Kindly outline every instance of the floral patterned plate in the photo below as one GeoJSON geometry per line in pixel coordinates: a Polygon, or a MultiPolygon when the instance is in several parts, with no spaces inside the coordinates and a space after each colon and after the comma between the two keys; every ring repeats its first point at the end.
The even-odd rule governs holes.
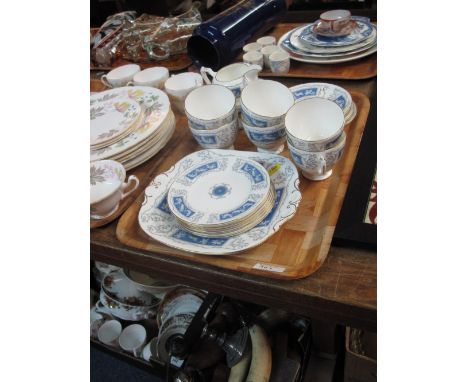
{"type": "Polygon", "coordinates": [[[118,154],[123,153],[140,144],[157,132],[167,117],[170,109],[170,103],[166,94],[162,91],[156,88],[140,86],[131,86],[129,87],[123,87],[112,89],[92,95],[90,101],[91,106],[104,101],[119,98],[129,98],[137,102],[142,110],[143,119],[140,125],[127,136],[112,145],[96,150],[91,150],[91,161],[104,159],[108,159],[118,154]]]}
{"type": "Polygon", "coordinates": [[[93,103],[90,107],[90,132],[91,146],[104,145],[121,137],[126,133],[128,133],[130,129],[137,121],[141,111],[140,105],[135,101],[128,99],[117,98],[93,103]]]}
{"type": "Polygon", "coordinates": [[[301,194],[298,187],[299,179],[296,167],[290,160],[280,155],[229,150],[210,149],[196,152],[185,157],[177,163],[168,171],[157,176],[146,189],[145,198],[139,213],[139,223],[144,232],[154,239],[168,246],[189,252],[210,255],[223,255],[236,253],[260,245],[275,233],[288,220],[294,216],[301,198],[301,194]],[[167,196],[168,191],[175,179],[186,173],[188,169],[198,165],[232,156],[255,161],[262,165],[268,172],[272,183],[275,189],[275,201],[272,211],[257,226],[245,233],[231,237],[212,237],[208,238],[195,235],[183,229],[168,207],[167,196]]]}

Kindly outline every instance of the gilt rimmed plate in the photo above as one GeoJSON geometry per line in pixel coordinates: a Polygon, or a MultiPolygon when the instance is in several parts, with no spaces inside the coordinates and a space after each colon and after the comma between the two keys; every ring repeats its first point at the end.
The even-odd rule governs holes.
{"type": "Polygon", "coordinates": [[[269,176],[265,168],[256,162],[245,158],[231,156],[207,161],[206,163],[198,164],[179,176],[173,183],[168,192],[168,206],[175,216],[186,223],[206,226],[223,225],[234,223],[250,215],[263,205],[268,195],[270,188],[269,176]]]}
{"type": "Polygon", "coordinates": [[[294,216],[301,199],[301,194],[299,190],[299,179],[296,167],[290,160],[280,155],[251,152],[212,149],[199,151],[186,156],[168,171],[157,176],[146,189],[145,198],[139,213],[139,223],[144,232],[154,239],[170,247],[189,252],[208,255],[221,255],[237,253],[259,245],[270,237],[288,220],[294,216]],[[167,193],[174,179],[183,174],[190,168],[208,161],[234,156],[256,161],[260,164],[269,172],[271,181],[275,188],[275,203],[271,211],[264,220],[251,230],[238,236],[228,237],[215,237],[207,238],[195,235],[183,229],[168,207],[167,200],[167,193]]]}
{"type": "Polygon", "coordinates": [[[140,105],[136,101],[129,99],[117,98],[93,103],[90,107],[90,139],[91,145],[101,145],[111,141],[125,134],[137,121],[141,111],[140,105]]]}
{"type": "Polygon", "coordinates": [[[124,152],[141,143],[158,130],[168,115],[170,108],[170,103],[166,94],[162,91],[156,88],[140,86],[130,86],[112,89],[92,95],[90,101],[91,107],[98,102],[116,98],[129,98],[137,102],[141,107],[143,115],[143,120],[139,126],[127,136],[112,145],[96,150],[91,150],[90,155],[90,161],[112,158],[111,157],[124,152]]]}
{"type": "Polygon", "coordinates": [[[317,22],[306,26],[300,35],[301,42],[310,47],[339,47],[353,45],[357,44],[369,38],[376,31],[376,27],[367,20],[359,17],[353,17],[353,19],[357,25],[352,31],[352,32],[344,36],[328,37],[317,34],[312,31],[317,22]]]}

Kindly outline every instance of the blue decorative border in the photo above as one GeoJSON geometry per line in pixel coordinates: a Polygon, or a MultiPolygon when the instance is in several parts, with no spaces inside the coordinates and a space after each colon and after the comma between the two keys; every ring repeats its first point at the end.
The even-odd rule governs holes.
{"type": "Polygon", "coordinates": [[[176,208],[180,213],[186,217],[190,217],[195,214],[195,212],[185,205],[184,199],[182,197],[178,196],[179,197],[173,197],[173,203],[176,208]]]}
{"type": "Polygon", "coordinates": [[[226,220],[232,218],[241,214],[248,210],[254,205],[255,205],[255,201],[247,200],[244,204],[237,208],[233,210],[219,215],[219,219],[222,220],[226,220]]]}
{"type": "Polygon", "coordinates": [[[263,221],[259,223],[256,227],[261,227],[268,226],[270,223],[278,207],[279,203],[281,200],[283,194],[284,188],[280,188],[275,190],[276,195],[274,205],[272,209],[269,214],[265,217],[263,221]]]}
{"type": "Polygon", "coordinates": [[[220,247],[224,245],[230,238],[207,238],[195,235],[186,231],[182,230],[177,230],[172,236],[173,238],[187,242],[195,244],[216,247],[220,247]]]}
{"type": "Polygon", "coordinates": [[[265,142],[274,142],[278,140],[286,135],[285,129],[281,129],[277,131],[269,133],[260,133],[247,130],[246,131],[249,137],[252,141],[265,142]]]}
{"type": "Polygon", "coordinates": [[[219,168],[219,165],[217,161],[213,161],[202,165],[194,169],[186,174],[185,177],[191,180],[193,180],[203,173],[219,168]]]}
{"type": "Polygon", "coordinates": [[[257,168],[249,163],[245,162],[240,168],[240,170],[250,175],[255,184],[261,183],[261,182],[265,181],[265,178],[263,173],[257,168]]]}
{"type": "Polygon", "coordinates": [[[163,199],[157,206],[158,209],[168,214],[171,214],[171,212],[168,205],[167,198],[167,194],[163,199]]]}

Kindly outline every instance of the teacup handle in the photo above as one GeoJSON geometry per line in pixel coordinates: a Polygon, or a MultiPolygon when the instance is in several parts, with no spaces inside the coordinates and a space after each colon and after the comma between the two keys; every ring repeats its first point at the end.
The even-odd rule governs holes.
{"type": "Polygon", "coordinates": [[[126,189],[132,180],[133,182],[134,180],[135,184],[130,190],[126,192],[122,195],[122,199],[126,198],[129,195],[139,186],[139,180],[136,176],[132,175],[130,176],[129,177],[127,183],[123,183],[123,188],[126,189]]]}
{"type": "Polygon", "coordinates": [[[207,68],[202,66],[200,70],[200,73],[206,84],[210,84],[212,83],[208,76],[208,73],[214,79],[217,73],[218,72],[214,72],[211,68],[207,68]]]}
{"type": "Polygon", "coordinates": [[[320,156],[319,159],[320,164],[319,165],[319,175],[323,175],[325,171],[327,163],[326,162],[325,158],[322,156],[320,156]]]}
{"type": "Polygon", "coordinates": [[[108,82],[107,77],[107,75],[105,74],[101,76],[101,81],[106,87],[111,88],[112,88],[112,85],[108,82]]]}
{"type": "Polygon", "coordinates": [[[133,81],[129,81],[126,85],[127,86],[135,86],[135,85],[133,81]]]}
{"type": "Polygon", "coordinates": [[[261,70],[262,69],[259,65],[255,64],[253,64],[250,69],[246,72],[244,73],[243,78],[243,84],[245,87],[248,83],[259,80],[258,79],[258,74],[261,70]]]}

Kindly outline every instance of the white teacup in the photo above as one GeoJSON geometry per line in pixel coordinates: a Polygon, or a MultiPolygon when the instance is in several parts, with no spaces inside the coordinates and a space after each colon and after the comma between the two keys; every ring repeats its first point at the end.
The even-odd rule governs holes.
{"type": "Polygon", "coordinates": [[[258,65],[261,67],[263,67],[263,56],[261,52],[257,51],[252,51],[245,53],[243,56],[243,60],[245,63],[258,65]]]}
{"type": "Polygon", "coordinates": [[[133,354],[135,357],[139,357],[140,354],[146,341],[146,330],[142,325],[138,324],[132,324],[125,328],[122,332],[120,336],[118,341],[120,346],[123,350],[133,354]]]}
{"type": "Polygon", "coordinates": [[[256,51],[260,52],[260,51],[263,46],[262,45],[256,42],[252,42],[254,43],[251,43],[244,45],[243,50],[246,53],[250,51],[256,51]]]}
{"type": "Polygon", "coordinates": [[[203,85],[203,77],[197,73],[187,72],[182,74],[173,75],[165,81],[164,88],[176,110],[183,115],[184,111],[184,103],[185,99],[190,92],[194,89],[203,85]]]}
{"type": "Polygon", "coordinates": [[[210,130],[218,128],[233,121],[235,117],[236,106],[236,99],[233,92],[224,86],[211,84],[213,85],[205,85],[192,91],[185,100],[185,112],[191,123],[191,128],[202,130],[210,130]]]}
{"type": "Polygon", "coordinates": [[[288,138],[296,148],[306,151],[323,151],[334,145],[336,141],[343,131],[345,119],[344,114],[340,106],[336,103],[328,99],[317,97],[300,100],[289,109],[285,117],[285,121],[286,131],[288,138]]]}
{"type": "Polygon", "coordinates": [[[153,68],[148,68],[136,73],[133,77],[133,81],[129,81],[128,85],[143,86],[155,87],[161,89],[163,88],[165,82],[169,77],[169,70],[165,67],[151,67],[153,68]]]}
{"type": "Polygon", "coordinates": [[[122,332],[122,326],[120,322],[116,320],[109,320],[104,323],[98,330],[98,337],[99,341],[109,346],[115,347],[119,347],[119,337],[122,332]]]}
{"type": "Polygon", "coordinates": [[[141,70],[139,65],[135,64],[127,64],[129,65],[124,65],[112,70],[108,73],[101,76],[101,82],[107,87],[112,88],[126,86],[128,82],[132,80],[135,74],[141,70]]]}
{"type": "Polygon", "coordinates": [[[283,123],[285,114],[294,104],[294,97],[288,87],[276,81],[268,80],[258,80],[249,82],[242,92],[241,97],[241,102],[242,116],[245,122],[254,127],[268,127],[283,123]]]}
{"type": "Polygon", "coordinates": [[[269,45],[267,46],[266,46],[261,49],[261,53],[263,54],[263,61],[266,68],[270,68],[270,58],[269,58],[272,53],[279,51],[281,51],[279,47],[275,45],[269,45]]]}
{"type": "Polygon", "coordinates": [[[139,186],[139,181],[137,177],[132,175],[128,178],[128,182],[125,182],[126,173],[124,167],[118,162],[111,160],[103,160],[90,163],[90,202],[91,218],[96,219],[102,219],[111,215],[118,209],[120,201],[132,193],[139,186]],[[127,190],[130,182],[134,181],[134,186],[127,190]]]}
{"type": "Polygon", "coordinates": [[[237,117],[237,112],[235,118],[230,122],[218,128],[209,130],[204,130],[196,129],[192,128],[189,120],[189,126],[193,136],[200,146],[207,149],[234,149],[234,142],[239,131],[237,117]]]}
{"type": "Polygon", "coordinates": [[[270,66],[272,73],[288,73],[290,68],[290,58],[288,53],[283,51],[275,51],[269,56],[270,66]]]}

